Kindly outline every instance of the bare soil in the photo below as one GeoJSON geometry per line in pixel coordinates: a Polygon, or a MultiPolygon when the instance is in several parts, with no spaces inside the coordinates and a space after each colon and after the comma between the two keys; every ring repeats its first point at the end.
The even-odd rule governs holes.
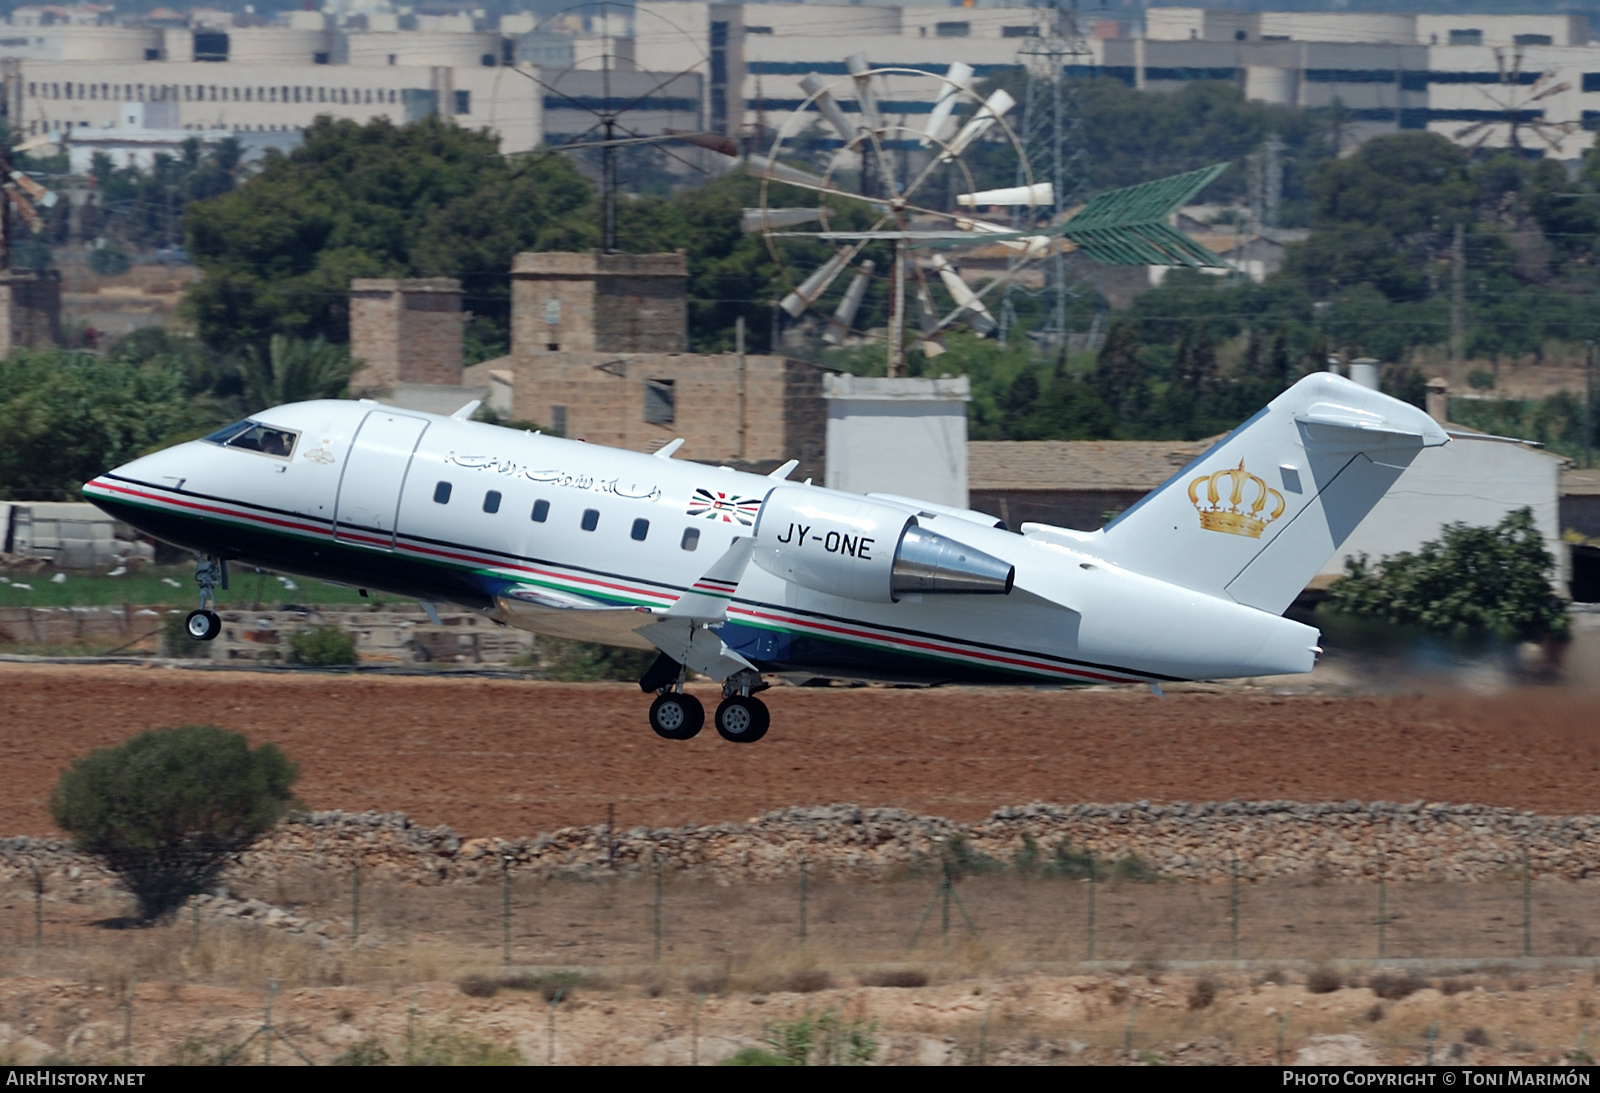
{"type": "MultiPolygon", "coordinates": [[[[0,765],[7,791],[0,799],[0,833],[54,834],[47,807],[50,788],[74,759],[145,729],[210,722],[280,745],[303,769],[297,791],[312,809],[405,811],[421,824],[447,823],[466,836],[520,836],[565,825],[604,822],[610,804],[621,827],[742,820],[775,807],[843,802],[896,807],[972,821],[1001,806],[1033,801],[1372,800],[1470,802],[1560,814],[1600,810],[1600,709],[1592,695],[1537,687],[1491,696],[1456,693],[1387,697],[1293,696],[1242,687],[1154,696],[1143,690],[776,688],[764,696],[773,711],[774,728],[759,745],[726,744],[709,727],[691,742],[660,741],[647,728],[645,695],[626,684],[559,684],[463,677],[384,677],[297,672],[263,673],[0,663],[0,765]]],[[[697,693],[712,708],[717,694],[708,687],[697,693]]]]}

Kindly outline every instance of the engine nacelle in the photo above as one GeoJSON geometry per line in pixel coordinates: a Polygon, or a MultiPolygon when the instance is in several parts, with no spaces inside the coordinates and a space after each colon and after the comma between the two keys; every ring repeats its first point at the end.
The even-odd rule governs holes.
{"type": "Polygon", "coordinates": [[[918,527],[914,514],[855,495],[813,487],[779,486],[767,495],[756,524],[754,562],[769,573],[815,591],[867,602],[889,603],[909,593],[1008,593],[1013,585],[1014,566],[932,531],[918,527]]]}

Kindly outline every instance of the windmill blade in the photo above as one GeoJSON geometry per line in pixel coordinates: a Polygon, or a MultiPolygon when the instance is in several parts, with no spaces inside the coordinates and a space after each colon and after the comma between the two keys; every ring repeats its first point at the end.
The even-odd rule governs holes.
{"type": "Polygon", "coordinates": [[[957,219],[956,226],[964,230],[992,236],[994,240],[1011,249],[1022,253],[1031,258],[1041,256],[1049,250],[1051,240],[1049,235],[1033,234],[1023,235],[1010,228],[985,221],[973,219],[957,219]]]}
{"type": "Polygon", "coordinates": [[[857,134],[857,127],[853,124],[817,74],[811,73],[802,78],[799,82],[802,89],[813,101],[819,111],[838,132],[847,147],[855,141],[857,134]]]}
{"type": "Polygon", "coordinates": [[[802,207],[763,209],[759,208],[743,208],[742,213],[742,227],[748,233],[754,233],[777,227],[789,227],[821,219],[828,210],[824,207],[802,207]]]}
{"type": "Polygon", "coordinates": [[[3,187],[5,196],[20,214],[30,229],[35,233],[42,232],[44,225],[42,219],[33,205],[18,189],[14,183],[6,183],[3,187]]]}
{"type": "Polygon", "coordinates": [[[957,313],[966,315],[979,335],[986,335],[998,328],[998,324],[977,293],[972,290],[959,273],[942,255],[934,255],[930,264],[957,305],[957,313]]]}
{"type": "Polygon", "coordinates": [[[882,131],[883,125],[876,94],[871,85],[870,66],[862,54],[853,54],[846,58],[846,64],[855,85],[855,94],[867,129],[874,134],[882,131]]]}
{"type": "Polygon", "coordinates": [[[1095,261],[1115,265],[1178,265],[1196,268],[1233,268],[1229,263],[1170,225],[1169,217],[1230,166],[1226,163],[1171,177],[1097,195],[1063,225],[1059,233],[1095,261]]]}
{"type": "Polygon", "coordinates": [[[839,231],[804,232],[771,232],[774,237],[804,238],[834,242],[843,241],[953,241],[970,242],[972,238],[971,232],[956,230],[945,231],[933,230],[843,230],[839,231]]]}
{"type": "Polygon", "coordinates": [[[1527,102],[1537,102],[1560,93],[1571,90],[1572,86],[1569,82],[1563,82],[1549,87],[1528,99],[1527,102]]]}
{"type": "Polygon", "coordinates": [[[1463,140],[1483,129],[1485,127],[1494,123],[1487,121],[1482,121],[1455,131],[1452,135],[1452,140],[1463,140]]]}
{"type": "Polygon", "coordinates": [[[870,260],[864,260],[860,265],[823,335],[824,341],[834,345],[841,345],[853,326],[856,315],[864,298],[875,264],[870,260]]]}
{"type": "Polygon", "coordinates": [[[918,143],[923,147],[927,147],[934,141],[939,139],[961,94],[971,90],[974,68],[962,62],[953,62],[947,71],[939,94],[918,143]]]}
{"type": "Polygon", "coordinates": [[[59,142],[58,134],[51,132],[44,132],[28,138],[18,143],[12,150],[18,152],[27,153],[59,142]]]}
{"type": "Polygon", "coordinates": [[[780,303],[780,307],[793,318],[798,318],[824,294],[853,257],[853,251],[845,250],[837,253],[815,271],[797,288],[786,295],[780,303]]]}
{"type": "Polygon", "coordinates": [[[45,208],[53,208],[59,196],[22,172],[13,170],[10,177],[37,204],[45,208]]]}
{"type": "Polygon", "coordinates": [[[1014,98],[1003,89],[998,89],[990,95],[980,108],[945,148],[938,158],[938,162],[946,162],[962,154],[969,145],[986,132],[1016,104],[1014,98]]]}
{"type": "Polygon", "coordinates": [[[862,202],[875,211],[887,212],[891,207],[885,202],[864,198],[860,195],[833,187],[822,177],[781,163],[757,154],[751,154],[744,159],[744,166],[747,173],[757,178],[764,178],[825,194],[862,202]]]}
{"type": "Polygon", "coordinates": [[[939,317],[934,305],[929,287],[922,268],[919,263],[913,267],[916,279],[915,295],[918,307],[920,337],[919,346],[926,357],[931,359],[943,354],[947,349],[940,333],[939,317]]]}
{"type": "Polygon", "coordinates": [[[1055,201],[1053,183],[1041,182],[1026,186],[993,189],[967,194],[959,194],[956,199],[957,205],[973,208],[992,205],[1037,207],[1054,205],[1055,201]]]}
{"type": "Polygon", "coordinates": [[[721,134],[709,132],[697,132],[666,129],[663,133],[664,137],[708,149],[730,157],[736,157],[739,153],[738,142],[721,134]]]}

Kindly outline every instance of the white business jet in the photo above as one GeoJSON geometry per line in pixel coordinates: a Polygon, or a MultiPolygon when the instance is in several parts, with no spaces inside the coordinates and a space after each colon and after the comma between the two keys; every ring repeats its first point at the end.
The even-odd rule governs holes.
{"type": "Polygon", "coordinates": [[[929,683],[1046,684],[1148,683],[1306,672],[1315,664],[1319,633],[1280,616],[1423,447],[1448,443],[1446,432],[1422,411],[1329,373],[1306,377],[1111,524],[1093,533],[1027,523],[1015,534],[988,515],[898,496],[857,495],[786,481],[792,462],[765,477],[671,458],[680,441],[647,455],[467,421],[475,403],[450,417],[396,409],[369,401],[316,401],[278,406],[205,437],[134,460],[85,484],[84,495],[120,520],[199,555],[200,608],[186,620],[195,639],[216,638],[215,592],[232,562],[389,592],[433,604],[451,602],[541,634],[660,651],[640,686],[655,695],[649,723],[663,738],[689,739],[705,724],[704,707],[682,687],[691,669],[724,685],[713,725],[728,741],[755,741],[768,731],[764,674],[929,683]]]}

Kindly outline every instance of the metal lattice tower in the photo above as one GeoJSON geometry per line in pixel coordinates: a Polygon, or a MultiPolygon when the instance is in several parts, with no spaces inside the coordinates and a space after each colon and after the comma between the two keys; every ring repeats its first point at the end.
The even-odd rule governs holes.
{"type": "MultiPolygon", "coordinates": [[[[1019,134],[1036,178],[1050,180],[1054,193],[1054,205],[1018,211],[1013,227],[1024,228],[1023,217],[1034,222],[1047,216],[1051,224],[1059,224],[1066,211],[1082,204],[1088,189],[1088,159],[1076,75],[1068,76],[1064,68],[1083,64],[1090,51],[1078,28],[1076,0],[1052,0],[1039,11],[1036,34],[1025,41],[1017,56],[1025,80],[1024,111],[1019,134]]],[[[1048,260],[1046,285],[1042,293],[1047,304],[1044,326],[1031,333],[1041,346],[1061,346],[1067,337],[1067,301],[1093,288],[1068,275],[1064,253],[1057,251],[1048,260]]],[[[1004,343],[1016,321],[1014,295],[1028,292],[1014,279],[1003,301],[999,338],[1004,343]]]]}

